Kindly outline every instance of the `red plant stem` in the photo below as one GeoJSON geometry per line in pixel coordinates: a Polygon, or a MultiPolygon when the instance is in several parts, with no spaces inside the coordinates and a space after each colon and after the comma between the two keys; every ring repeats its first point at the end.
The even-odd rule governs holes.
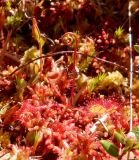
{"type": "Polygon", "coordinates": [[[7,37],[3,44],[3,47],[1,53],[2,58],[4,56],[6,52],[6,48],[8,43],[10,40],[10,38],[12,34],[12,30],[8,31],[7,37]]]}
{"type": "Polygon", "coordinates": [[[73,99],[74,95],[75,84],[76,70],[76,66],[77,52],[78,40],[76,36],[77,35],[73,35],[75,36],[75,44],[73,56],[73,70],[72,68],[73,76],[72,84],[71,97],[71,104],[74,105],[74,97],[73,99]]]}
{"type": "Polygon", "coordinates": [[[75,83],[76,71],[76,66],[77,52],[78,43],[78,39],[75,33],[69,32],[65,33],[62,37],[62,40],[65,45],[72,47],[73,46],[74,47],[73,58],[73,66],[72,70],[73,76],[72,84],[71,95],[71,104],[73,107],[74,103],[74,99],[73,101],[75,87],[75,83]]]}

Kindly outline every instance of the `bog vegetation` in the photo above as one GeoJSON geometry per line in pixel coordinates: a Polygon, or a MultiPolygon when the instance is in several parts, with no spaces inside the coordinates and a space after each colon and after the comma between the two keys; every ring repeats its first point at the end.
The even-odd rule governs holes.
{"type": "Polygon", "coordinates": [[[131,1],[132,37],[133,47],[129,46],[128,4],[127,0],[60,0],[1,0],[0,3],[0,107],[0,159],[3,160],[118,160],[139,159],[139,44],[139,22],[137,21],[139,14],[139,4],[137,0],[131,1]],[[133,87],[130,86],[130,52],[132,48],[133,60],[133,87]],[[132,114],[133,119],[131,124],[131,113],[130,98],[132,98],[133,109],[132,114]]]}

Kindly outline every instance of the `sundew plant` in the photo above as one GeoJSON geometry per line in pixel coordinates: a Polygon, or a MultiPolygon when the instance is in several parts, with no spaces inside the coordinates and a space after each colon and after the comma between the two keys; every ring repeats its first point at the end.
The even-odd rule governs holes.
{"type": "Polygon", "coordinates": [[[139,16],[139,4],[138,0],[121,1],[117,0],[61,0],[1,0],[0,3],[0,108],[0,160],[124,160],[139,159],[139,24],[138,20],[139,16]]]}

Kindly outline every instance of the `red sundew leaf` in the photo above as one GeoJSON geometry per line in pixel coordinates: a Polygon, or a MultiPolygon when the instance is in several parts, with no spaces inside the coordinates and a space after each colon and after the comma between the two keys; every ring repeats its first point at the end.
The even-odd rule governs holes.
{"type": "Polygon", "coordinates": [[[113,98],[114,99],[110,98],[105,99],[101,98],[99,98],[97,99],[91,100],[88,104],[88,106],[92,107],[90,106],[95,105],[96,105],[100,106],[98,105],[102,106],[107,109],[113,109],[111,108],[116,109],[120,109],[122,104],[115,99],[113,98]]]}
{"type": "Polygon", "coordinates": [[[8,125],[14,121],[14,116],[15,112],[20,108],[16,105],[17,106],[14,106],[8,110],[7,111],[2,117],[3,120],[4,118],[4,124],[7,125],[8,125]]]}
{"type": "Polygon", "coordinates": [[[17,120],[21,120],[19,119],[23,116],[22,115],[26,114],[30,114],[28,115],[35,117],[33,116],[37,116],[38,112],[42,112],[40,111],[45,108],[41,107],[37,107],[32,105],[27,102],[23,102],[23,103],[20,109],[14,113],[15,119],[17,120]]]}
{"type": "Polygon", "coordinates": [[[105,114],[106,112],[110,113],[110,114],[115,112],[117,110],[122,109],[121,105],[122,107],[121,103],[119,103],[114,99],[109,98],[105,99],[99,98],[98,99],[90,100],[87,105],[87,109],[88,108],[90,113],[93,113],[99,115],[105,114]]]}
{"type": "Polygon", "coordinates": [[[37,107],[35,107],[30,104],[26,102],[23,102],[23,103],[21,107],[16,113],[20,113],[28,111],[29,112],[34,113],[38,110],[37,107]]]}
{"type": "Polygon", "coordinates": [[[39,126],[42,125],[42,117],[41,113],[43,109],[44,111],[44,107],[40,106],[38,107],[34,106],[27,102],[23,102],[23,103],[20,109],[17,111],[16,112],[14,115],[14,119],[19,121],[21,124],[27,128],[31,128],[35,126],[39,126]]]}

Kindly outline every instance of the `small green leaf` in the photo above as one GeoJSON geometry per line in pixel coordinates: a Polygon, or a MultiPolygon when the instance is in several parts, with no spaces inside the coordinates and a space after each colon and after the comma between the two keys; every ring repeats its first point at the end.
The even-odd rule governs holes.
{"type": "Polygon", "coordinates": [[[21,65],[25,65],[23,64],[27,63],[32,60],[39,57],[40,55],[40,51],[34,46],[32,46],[32,47],[25,51],[25,52],[22,58],[20,59],[21,65]]]}
{"type": "Polygon", "coordinates": [[[33,18],[32,23],[33,23],[32,28],[32,35],[39,44],[40,36],[40,31],[38,27],[37,22],[35,18],[33,18]]]}
{"type": "Polygon", "coordinates": [[[45,43],[46,38],[41,34],[40,36],[40,40],[39,43],[41,46],[42,48],[45,43]]]}
{"type": "Polygon", "coordinates": [[[9,108],[10,108],[10,104],[6,104],[6,105],[0,108],[0,115],[4,115],[9,108]]]}
{"type": "Polygon", "coordinates": [[[118,147],[114,144],[113,143],[106,140],[101,140],[102,145],[107,152],[108,153],[112,156],[117,157],[118,157],[118,147]]]}
{"type": "Polygon", "coordinates": [[[103,73],[101,74],[100,74],[97,76],[88,80],[87,88],[90,94],[97,86],[100,86],[98,85],[102,83],[101,82],[105,79],[106,75],[107,74],[103,73]]]}
{"type": "Polygon", "coordinates": [[[39,75],[41,74],[37,74],[37,75],[32,76],[29,81],[28,83],[32,85],[34,85],[36,82],[37,84],[37,82],[39,78],[39,75]]]}
{"type": "Polygon", "coordinates": [[[139,53],[139,45],[134,45],[134,48],[137,53],[139,53]]]}
{"type": "Polygon", "coordinates": [[[40,68],[38,64],[36,62],[34,65],[34,75],[37,75],[39,72],[40,68]]]}
{"type": "Polygon", "coordinates": [[[34,144],[35,139],[36,131],[31,131],[29,132],[28,132],[26,137],[27,145],[29,146],[33,146],[34,144]]]}
{"type": "Polygon", "coordinates": [[[23,91],[24,93],[24,90],[27,84],[25,80],[24,79],[17,76],[16,79],[16,88],[18,93],[19,91],[19,93],[23,91]]]}
{"type": "Polygon", "coordinates": [[[125,144],[125,138],[123,134],[116,131],[115,130],[114,135],[115,139],[119,142],[123,144],[125,144]]]}
{"type": "Polygon", "coordinates": [[[131,139],[127,139],[126,142],[126,144],[125,145],[130,148],[133,148],[134,144],[135,146],[135,141],[131,139]]]}
{"type": "Polygon", "coordinates": [[[12,2],[9,0],[6,2],[6,9],[9,10],[11,9],[12,2]]]}
{"type": "Polygon", "coordinates": [[[37,131],[39,132],[36,132],[34,142],[34,149],[36,150],[37,147],[40,142],[41,141],[43,137],[43,133],[41,131],[37,131]]]}
{"type": "Polygon", "coordinates": [[[16,78],[16,81],[17,85],[16,86],[19,90],[20,86],[21,88],[25,88],[26,86],[26,82],[23,78],[17,77],[16,78]]]}
{"type": "Polygon", "coordinates": [[[7,16],[6,20],[7,24],[7,26],[9,26],[15,28],[16,28],[20,25],[24,18],[24,16],[23,12],[19,11],[16,12],[16,10],[14,15],[7,16]]]}
{"type": "Polygon", "coordinates": [[[132,148],[135,149],[139,149],[139,144],[137,144],[132,148]]]}
{"type": "Polygon", "coordinates": [[[115,37],[120,38],[121,38],[122,35],[124,31],[122,27],[118,27],[120,28],[116,29],[115,33],[115,37]]]}
{"type": "Polygon", "coordinates": [[[32,24],[33,22],[32,29],[32,35],[34,38],[38,43],[41,47],[45,44],[45,37],[43,36],[42,35],[40,32],[39,28],[37,24],[37,22],[35,18],[33,18],[32,24]]]}
{"type": "Polygon", "coordinates": [[[27,85],[27,83],[24,79],[17,76],[16,79],[16,83],[17,95],[21,101],[22,99],[23,101],[23,97],[24,91],[27,85]]]}
{"type": "Polygon", "coordinates": [[[35,151],[38,145],[42,139],[43,137],[43,133],[40,131],[31,131],[29,132],[28,132],[26,137],[27,143],[27,145],[32,146],[34,146],[34,149],[35,151]]]}

